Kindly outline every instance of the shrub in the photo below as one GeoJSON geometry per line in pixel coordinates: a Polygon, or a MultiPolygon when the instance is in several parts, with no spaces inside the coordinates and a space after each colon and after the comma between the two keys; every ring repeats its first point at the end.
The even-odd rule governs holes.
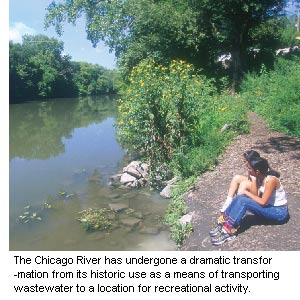
{"type": "Polygon", "coordinates": [[[152,183],[155,176],[162,180],[166,179],[168,172],[170,168],[184,176],[189,176],[205,170],[214,163],[220,151],[227,142],[231,132],[244,130],[245,124],[244,109],[239,98],[226,94],[219,96],[212,80],[210,80],[196,72],[193,66],[183,61],[172,61],[168,67],[157,64],[152,60],[145,60],[132,70],[130,77],[130,85],[125,89],[119,102],[120,117],[118,121],[118,136],[121,144],[131,152],[143,153],[150,164],[150,179],[152,183]],[[222,126],[229,121],[232,131],[221,133],[222,126]]]}

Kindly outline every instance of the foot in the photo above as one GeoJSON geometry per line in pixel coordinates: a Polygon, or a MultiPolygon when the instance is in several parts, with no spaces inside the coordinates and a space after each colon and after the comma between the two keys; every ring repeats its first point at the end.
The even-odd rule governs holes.
{"type": "Polygon", "coordinates": [[[224,229],[222,229],[220,235],[215,238],[212,238],[211,241],[213,245],[220,245],[227,241],[228,241],[232,240],[236,238],[236,235],[231,233],[229,233],[224,229]]]}
{"type": "Polygon", "coordinates": [[[223,224],[218,223],[209,233],[209,234],[211,237],[215,237],[220,234],[220,233],[222,230],[223,224]]]}

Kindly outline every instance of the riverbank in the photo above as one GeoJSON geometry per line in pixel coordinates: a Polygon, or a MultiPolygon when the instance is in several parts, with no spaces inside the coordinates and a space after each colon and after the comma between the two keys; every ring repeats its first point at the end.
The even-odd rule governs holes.
{"type": "Polygon", "coordinates": [[[237,136],[223,154],[218,165],[214,170],[204,173],[200,178],[194,189],[185,194],[184,198],[188,211],[193,214],[192,227],[193,225],[193,231],[183,244],[180,250],[201,250],[205,251],[216,250],[255,250],[259,251],[272,250],[300,250],[300,207],[299,202],[300,192],[298,179],[297,175],[300,169],[300,139],[269,130],[265,121],[261,117],[254,113],[249,113],[250,130],[249,134],[237,136]],[[268,224],[251,215],[247,215],[241,227],[237,238],[220,246],[215,246],[211,245],[208,233],[218,213],[220,207],[225,199],[231,179],[235,174],[245,174],[246,171],[242,161],[242,153],[248,149],[252,149],[256,150],[269,161],[270,165],[281,173],[281,181],[285,188],[289,203],[290,218],[289,222],[283,225],[274,225],[268,224]]]}

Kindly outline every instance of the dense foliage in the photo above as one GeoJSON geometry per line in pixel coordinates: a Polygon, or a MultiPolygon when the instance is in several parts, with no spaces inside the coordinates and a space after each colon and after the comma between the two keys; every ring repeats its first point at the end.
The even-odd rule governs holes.
{"type": "Polygon", "coordinates": [[[34,36],[24,36],[22,44],[10,42],[9,47],[9,57],[10,61],[9,66],[10,98],[10,102],[19,102],[27,99],[56,98],[84,95],[92,95],[114,93],[118,88],[118,83],[120,79],[117,71],[112,70],[108,70],[100,66],[87,63],[77,62],[72,62],[70,56],[63,54],[63,43],[53,38],[49,38],[43,35],[38,35],[34,36]]]}
{"type": "Polygon", "coordinates": [[[54,1],[49,5],[45,21],[45,26],[55,26],[56,31],[61,35],[63,22],[75,23],[79,17],[84,16],[86,20],[86,27],[88,39],[95,45],[102,40],[115,52],[122,70],[128,75],[132,68],[144,59],[150,56],[166,66],[172,59],[181,59],[203,69],[208,74],[216,77],[221,73],[216,59],[221,55],[230,53],[232,62],[230,66],[226,71],[231,78],[234,87],[241,77],[242,73],[253,65],[253,60],[257,60],[256,65],[277,47],[279,42],[278,35],[282,24],[279,18],[288,2],[287,0],[233,0],[227,1],[187,0],[119,0],[87,1],[83,0],[71,1],[54,1]],[[259,55],[252,50],[257,48],[261,50],[259,55]]]}
{"type": "Polygon", "coordinates": [[[260,75],[250,74],[243,80],[241,97],[247,101],[250,108],[253,109],[262,115],[269,123],[272,128],[276,130],[297,136],[300,136],[300,60],[298,57],[291,60],[281,58],[276,62],[274,70],[268,71],[263,67],[260,75]]]}
{"type": "Polygon", "coordinates": [[[226,94],[218,95],[212,81],[196,72],[193,66],[183,61],[172,61],[168,67],[157,64],[152,60],[145,60],[132,70],[130,77],[130,84],[119,101],[120,118],[118,123],[120,141],[132,152],[142,153],[150,164],[151,182],[155,184],[167,178],[170,173],[177,173],[182,177],[191,176],[203,171],[213,165],[217,156],[226,143],[228,136],[232,131],[245,130],[246,121],[243,103],[237,98],[226,94]],[[232,127],[228,132],[221,132],[222,127],[227,123],[232,127]]]}

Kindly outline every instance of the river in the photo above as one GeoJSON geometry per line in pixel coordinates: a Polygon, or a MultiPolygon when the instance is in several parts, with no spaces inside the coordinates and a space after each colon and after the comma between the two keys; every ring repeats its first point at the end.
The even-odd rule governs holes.
{"type": "Polygon", "coordinates": [[[128,161],[124,151],[117,142],[114,124],[117,117],[116,99],[107,96],[67,99],[57,99],[45,101],[35,101],[10,105],[9,119],[10,133],[9,162],[10,230],[10,250],[164,250],[175,250],[175,244],[170,240],[168,230],[163,226],[162,221],[168,204],[167,200],[161,198],[158,193],[145,189],[129,190],[109,187],[110,176],[119,172],[128,161]],[[107,231],[87,231],[78,220],[78,212],[90,208],[107,208],[110,203],[127,203],[130,213],[134,212],[142,220],[137,227],[120,226],[107,231]],[[140,230],[143,223],[152,228],[159,228],[158,232],[140,230]]]}

